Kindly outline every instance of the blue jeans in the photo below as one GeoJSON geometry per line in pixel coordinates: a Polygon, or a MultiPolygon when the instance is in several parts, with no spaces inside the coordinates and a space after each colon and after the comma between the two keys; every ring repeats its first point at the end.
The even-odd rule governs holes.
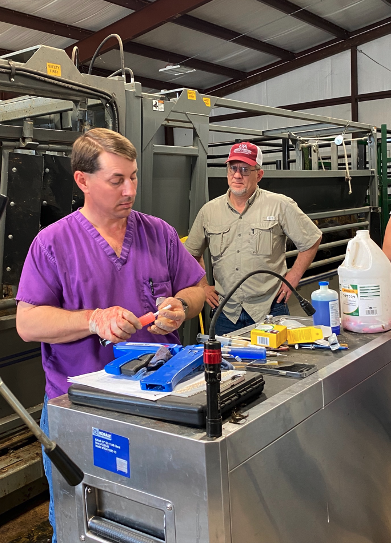
{"type": "MultiPolygon", "coordinates": [[[[55,518],[54,505],[53,495],[52,474],[52,465],[50,460],[44,452],[44,448],[42,447],[43,458],[43,462],[45,474],[48,481],[49,487],[50,500],[49,505],[49,521],[53,529],[52,543],[57,543],[56,530],[55,518]]],[[[49,437],[49,431],[48,414],[47,405],[48,399],[45,393],[43,408],[40,421],[40,426],[43,432],[49,437]]]]}
{"type": "MultiPolygon", "coordinates": [[[[225,316],[223,312],[220,315],[216,322],[215,331],[216,335],[221,335],[236,331],[256,323],[243,308],[242,311],[237,322],[235,324],[225,316]]],[[[274,316],[283,315],[289,315],[289,311],[288,307],[286,303],[278,303],[275,299],[271,306],[269,315],[270,314],[274,316]]]]}

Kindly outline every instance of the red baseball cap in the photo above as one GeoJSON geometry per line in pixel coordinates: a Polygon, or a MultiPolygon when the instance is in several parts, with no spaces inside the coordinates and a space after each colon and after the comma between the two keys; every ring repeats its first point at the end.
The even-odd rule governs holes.
{"type": "Polygon", "coordinates": [[[235,161],[239,161],[244,162],[254,167],[257,163],[260,167],[262,164],[262,153],[261,149],[257,146],[249,142],[243,142],[241,143],[234,144],[231,148],[229,156],[226,162],[235,161]]]}

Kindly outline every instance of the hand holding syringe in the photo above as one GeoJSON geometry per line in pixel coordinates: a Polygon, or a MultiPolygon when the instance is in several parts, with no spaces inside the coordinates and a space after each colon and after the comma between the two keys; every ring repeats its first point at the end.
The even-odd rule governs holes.
{"type": "MultiPolygon", "coordinates": [[[[171,309],[171,305],[170,304],[159,310],[154,313],[150,312],[141,316],[138,320],[139,320],[142,326],[143,327],[155,321],[157,317],[160,313],[160,311],[167,310],[171,309]]],[[[100,337],[99,339],[100,343],[102,346],[106,346],[112,342],[110,341],[100,337]]]]}

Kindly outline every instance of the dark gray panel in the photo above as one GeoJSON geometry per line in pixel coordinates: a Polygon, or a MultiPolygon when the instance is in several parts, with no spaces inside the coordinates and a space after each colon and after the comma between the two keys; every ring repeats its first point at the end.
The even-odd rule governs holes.
{"type": "MultiPolygon", "coordinates": [[[[0,360],[0,374],[2,379],[23,405],[27,408],[35,406],[43,402],[45,385],[45,376],[42,368],[40,344],[32,342],[28,343],[23,342],[17,333],[16,328],[15,327],[0,331],[0,341],[2,346],[0,360]]],[[[0,419],[7,416],[15,414],[12,408],[0,397],[0,419]]]]}
{"type": "Polygon", "coordinates": [[[41,156],[13,153],[9,153],[8,193],[9,199],[6,215],[3,269],[3,283],[14,285],[18,284],[24,261],[31,243],[39,230],[40,218],[42,181],[43,171],[43,160],[41,156]]]}
{"type": "MultiPolygon", "coordinates": [[[[352,178],[352,194],[349,194],[349,186],[344,177],[338,176],[333,177],[320,175],[314,172],[313,176],[309,177],[307,172],[302,177],[282,175],[281,177],[268,175],[268,170],[259,183],[260,188],[292,198],[305,213],[322,212],[360,207],[365,205],[366,196],[371,176],[357,176],[352,178]]],[[[221,177],[209,177],[208,182],[210,200],[225,193],[228,188],[225,169],[221,167],[221,177]]]]}
{"type": "Polygon", "coordinates": [[[191,157],[162,155],[154,154],[153,181],[153,193],[152,214],[164,220],[173,226],[177,231],[180,237],[188,236],[189,215],[190,203],[189,199],[191,168],[191,157]]]}
{"type": "Polygon", "coordinates": [[[53,155],[44,155],[44,168],[42,192],[42,202],[47,202],[42,205],[41,214],[41,226],[44,227],[64,217],[72,211],[72,205],[74,185],[73,177],[71,170],[70,158],[53,155]]]}
{"type": "Polygon", "coordinates": [[[317,176],[316,174],[311,178],[305,177],[294,179],[284,176],[280,178],[275,177],[271,178],[266,177],[261,180],[259,184],[260,188],[285,195],[292,198],[305,213],[311,213],[359,207],[365,205],[366,194],[369,187],[370,176],[357,176],[352,178],[352,193],[349,195],[349,185],[344,178],[339,176],[329,177],[317,176]]]}

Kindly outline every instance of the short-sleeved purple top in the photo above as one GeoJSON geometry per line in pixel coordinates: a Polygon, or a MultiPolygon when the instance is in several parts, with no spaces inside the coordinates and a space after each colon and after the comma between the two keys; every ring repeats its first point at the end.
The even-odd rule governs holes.
{"type": "MultiPolygon", "coordinates": [[[[205,272],[183,246],[174,228],[158,218],[133,211],[129,214],[126,232],[120,258],[111,247],[80,211],[76,211],[41,231],[33,242],[25,261],[16,299],[34,305],[47,305],[71,310],[105,308],[118,305],[132,311],[137,317],[156,309],[156,298],[173,296],[181,289],[195,285],[203,276],[205,272]]],[[[46,392],[50,400],[68,391],[67,377],[100,370],[113,358],[112,346],[101,347],[97,335],[92,335],[78,341],[61,344],[42,344],[42,361],[46,376],[46,392]]],[[[132,336],[132,341],[180,343],[177,332],[162,336],[151,334],[145,327],[132,336]]]]}

